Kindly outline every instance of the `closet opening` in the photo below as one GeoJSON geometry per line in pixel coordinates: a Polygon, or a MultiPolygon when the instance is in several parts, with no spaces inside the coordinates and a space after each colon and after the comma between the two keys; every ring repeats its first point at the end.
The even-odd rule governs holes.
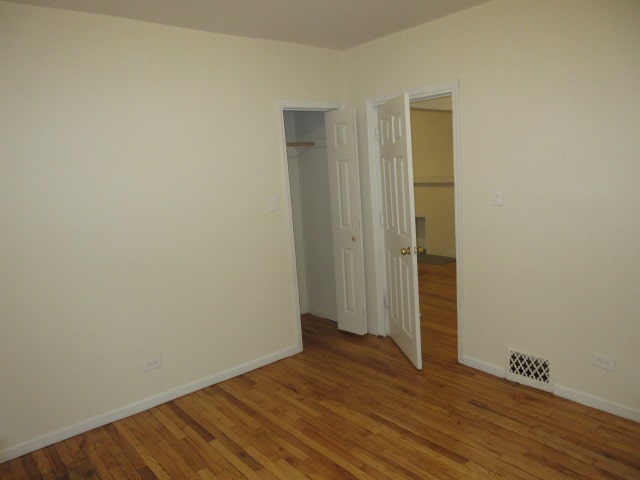
{"type": "Polygon", "coordinates": [[[307,314],[337,322],[336,282],[334,268],[333,237],[331,215],[331,202],[324,111],[289,110],[283,112],[291,212],[295,252],[299,309],[301,315],[307,314]]]}

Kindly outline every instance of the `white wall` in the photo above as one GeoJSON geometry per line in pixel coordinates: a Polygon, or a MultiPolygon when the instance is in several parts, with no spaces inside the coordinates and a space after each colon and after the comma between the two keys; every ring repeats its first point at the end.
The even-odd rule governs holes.
{"type": "MultiPolygon", "coordinates": [[[[345,57],[348,100],[357,108],[364,198],[370,198],[366,125],[365,98],[455,79],[459,80],[460,108],[462,231],[465,335],[463,348],[469,362],[496,372],[504,367],[507,346],[550,358],[558,393],[603,406],[640,420],[640,241],[640,94],[640,2],[633,1],[545,0],[496,0],[347,51],[345,57]],[[616,357],[616,371],[608,372],[590,365],[593,352],[616,357]],[[491,207],[490,192],[493,185],[505,188],[505,206],[491,207]]],[[[372,244],[375,213],[364,203],[369,321],[377,325],[372,244]]]]}
{"type": "Polygon", "coordinates": [[[291,353],[299,347],[289,257],[288,220],[282,211],[269,213],[267,199],[275,194],[283,205],[284,192],[279,100],[343,101],[342,57],[337,52],[282,43],[218,35],[115,18],[0,2],[0,198],[0,283],[2,290],[0,310],[0,461],[133,408],[136,402],[157,399],[240,368],[291,353]],[[163,368],[142,374],[142,362],[160,352],[163,368]]]}

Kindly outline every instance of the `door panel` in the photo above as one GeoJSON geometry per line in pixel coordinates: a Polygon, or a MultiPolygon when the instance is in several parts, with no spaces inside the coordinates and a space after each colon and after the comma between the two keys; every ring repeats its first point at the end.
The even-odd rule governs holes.
{"type": "Polygon", "coordinates": [[[409,98],[406,94],[389,101],[378,108],[378,122],[383,198],[384,235],[385,237],[387,293],[389,312],[389,334],[401,349],[418,369],[422,368],[420,325],[418,306],[417,258],[415,251],[415,217],[413,197],[413,172],[410,137],[409,98]]]}
{"type": "Polygon", "coordinates": [[[351,109],[343,109],[325,113],[331,209],[336,291],[338,329],[364,335],[367,331],[365,311],[364,278],[364,265],[361,226],[360,191],[355,122],[355,112],[351,109]]]}
{"type": "Polygon", "coordinates": [[[351,175],[348,159],[339,159],[337,162],[337,171],[339,188],[338,189],[339,194],[337,200],[338,202],[339,216],[342,228],[348,228],[352,224],[351,205],[349,182],[351,175]]]}
{"type": "Polygon", "coordinates": [[[354,251],[349,249],[342,249],[342,263],[343,267],[342,274],[342,280],[344,283],[345,287],[343,291],[344,299],[343,298],[346,312],[351,313],[357,313],[356,287],[355,282],[356,277],[355,270],[354,251]]]}

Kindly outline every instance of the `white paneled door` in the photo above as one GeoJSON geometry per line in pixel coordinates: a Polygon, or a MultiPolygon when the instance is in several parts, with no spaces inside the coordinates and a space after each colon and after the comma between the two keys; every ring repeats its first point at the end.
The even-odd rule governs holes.
{"type": "Polygon", "coordinates": [[[368,330],[365,316],[364,261],[363,257],[359,175],[355,123],[355,113],[353,109],[341,109],[325,113],[325,121],[330,192],[337,307],[337,321],[339,329],[358,334],[365,334],[368,330]]]}
{"type": "Polygon", "coordinates": [[[422,368],[420,325],[416,248],[412,154],[411,150],[409,96],[406,94],[388,101],[378,108],[377,114],[379,134],[379,153],[381,165],[381,180],[383,192],[383,209],[387,290],[387,303],[389,310],[389,334],[418,370],[422,368]]]}

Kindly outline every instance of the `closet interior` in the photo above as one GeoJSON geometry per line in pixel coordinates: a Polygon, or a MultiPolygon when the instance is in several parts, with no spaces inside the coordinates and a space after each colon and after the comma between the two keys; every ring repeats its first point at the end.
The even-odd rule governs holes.
{"type": "Polygon", "coordinates": [[[300,313],[308,313],[336,321],[337,315],[330,199],[328,163],[327,157],[324,112],[312,111],[284,110],[285,137],[287,144],[287,157],[298,283],[300,313]]]}

